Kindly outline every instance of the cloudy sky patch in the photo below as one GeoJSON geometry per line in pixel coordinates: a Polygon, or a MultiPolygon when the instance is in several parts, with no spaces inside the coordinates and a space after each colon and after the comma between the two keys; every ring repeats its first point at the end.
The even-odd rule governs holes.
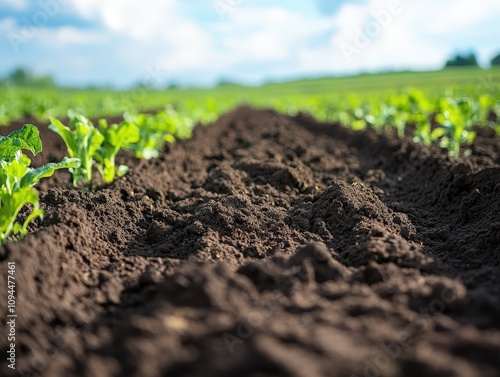
{"type": "Polygon", "coordinates": [[[336,75],[392,69],[438,69],[452,53],[474,50],[484,66],[500,49],[500,3],[496,0],[440,0],[365,0],[343,1],[318,0],[311,2],[265,0],[191,0],[132,0],[125,2],[118,0],[0,0],[0,76],[19,66],[29,67],[40,73],[52,73],[60,83],[69,85],[108,84],[124,87],[135,83],[153,69],[160,73],[155,83],[162,87],[174,82],[189,85],[211,85],[223,79],[255,84],[270,80],[307,76],[336,75]]]}

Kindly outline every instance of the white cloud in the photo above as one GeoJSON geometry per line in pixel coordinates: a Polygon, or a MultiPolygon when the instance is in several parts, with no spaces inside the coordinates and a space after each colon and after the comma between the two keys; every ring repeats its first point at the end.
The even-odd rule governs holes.
{"type": "Polygon", "coordinates": [[[106,36],[98,32],[89,30],[83,30],[73,27],[66,26],[56,29],[51,29],[45,28],[40,31],[40,37],[47,44],[53,43],[58,47],[63,47],[66,45],[94,45],[106,42],[106,36]]]}
{"type": "Polygon", "coordinates": [[[175,31],[175,27],[183,22],[179,17],[179,2],[175,0],[152,0],[130,1],[125,6],[122,0],[73,0],[72,3],[78,13],[87,19],[92,20],[99,19],[108,30],[119,34],[126,35],[138,40],[145,40],[163,35],[170,34],[175,31]]]}
{"type": "Polygon", "coordinates": [[[2,6],[3,5],[13,9],[19,10],[23,10],[27,9],[28,5],[28,1],[26,0],[0,0],[0,6],[2,6]]]}
{"type": "Polygon", "coordinates": [[[325,32],[333,26],[329,18],[317,19],[308,19],[299,14],[287,10],[283,8],[268,8],[262,9],[242,8],[235,11],[233,16],[227,25],[223,39],[224,46],[241,60],[250,61],[272,61],[289,58],[293,58],[294,54],[301,49],[309,49],[308,45],[317,35],[325,32]]]}
{"type": "MultiPolygon", "coordinates": [[[[129,57],[129,62],[134,59],[139,71],[160,65],[165,77],[169,77],[190,72],[205,72],[204,82],[214,81],[217,76],[234,76],[239,65],[264,64],[287,60],[290,62],[284,71],[300,70],[299,65],[307,61],[300,58],[314,37],[332,27],[332,20],[326,17],[319,19],[310,19],[281,7],[252,8],[250,3],[243,3],[225,16],[222,21],[202,24],[195,22],[185,13],[179,0],[144,0],[140,2],[132,2],[130,6],[124,7],[121,0],[74,0],[74,6],[77,13],[90,20],[99,19],[111,35],[129,38],[127,48],[119,47],[121,56],[127,56],[127,51],[141,51],[146,46],[154,46],[141,63],[141,56],[129,57]]],[[[249,77],[254,77],[253,73],[247,72],[249,77]]],[[[240,76],[245,76],[245,72],[239,72],[240,76]]],[[[215,8],[213,15],[217,16],[215,8]]]]}
{"type": "Polygon", "coordinates": [[[2,34],[6,34],[6,33],[11,31],[12,30],[16,27],[16,22],[14,18],[5,18],[7,19],[0,20],[0,32],[2,32],[2,34]]]}
{"type": "Polygon", "coordinates": [[[174,0],[146,0],[129,2],[125,7],[122,0],[74,0],[74,6],[77,12],[88,20],[100,20],[109,35],[122,40],[129,39],[125,48],[117,44],[115,48],[121,57],[136,61],[138,71],[149,69],[153,66],[161,65],[161,69],[170,73],[184,71],[201,67],[212,52],[212,40],[209,34],[203,31],[200,26],[182,14],[180,1],[174,0]],[[143,51],[145,46],[151,46],[148,54],[132,57],[131,51],[143,51]]]}
{"type": "MultiPolygon", "coordinates": [[[[500,2],[493,0],[476,0],[472,1],[462,0],[442,0],[439,2],[430,3],[426,1],[427,8],[431,4],[434,6],[433,13],[430,18],[426,18],[422,26],[430,33],[437,35],[442,35],[457,32],[468,26],[477,24],[484,20],[494,17],[498,18],[500,15],[500,2]]],[[[423,12],[422,5],[419,11],[423,12]]]]}
{"type": "Polygon", "coordinates": [[[402,0],[367,0],[364,5],[344,5],[334,19],[337,31],[332,37],[331,43],[335,51],[335,69],[344,72],[356,72],[360,70],[375,70],[393,68],[439,68],[454,48],[467,48],[472,46],[460,46],[461,42],[476,37],[476,45],[480,40],[482,22],[500,18],[500,2],[493,0],[477,0],[473,2],[466,0],[422,0],[418,1],[402,0]],[[388,23],[377,31],[373,23],[375,13],[389,10],[389,4],[395,1],[400,3],[400,11],[392,14],[388,23]],[[477,30],[476,35],[471,34],[469,27],[477,30]],[[451,40],[457,45],[450,45],[451,40]]]}
{"type": "MultiPolygon", "coordinates": [[[[485,42],[487,36],[498,35],[500,28],[490,21],[500,18],[500,1],[496,0],[418,0],[400,0],[401,10],[362,48],[347,61],[341,49],[346,43],[354,44],[360,30],[366,29],[375,12],[386,11],[395,0],[368,0],[344,3],[335,15],[302,12],[293,7],[271,5],[258,7],[246,0],[220,19],[215,9],[205,6],[205,11],[214,13],[202,15],[192,13],[193,7],[180,0],[133,0],[124,5],[123,0],[70,0],[63,14],[82,19],[95,26],[80,28],[69,26],[40,28],[28,47],[23,45],[28,55],[31,48],[61,54],[71,48],[73,58],[86,68],[84,72],[110,72],[117,75],[108,80],[119,80],[120,84],[131,83],[154,68],[164,80],[160,85],[166,84],[170,79],[194,83],[213,83],[222,77],[260,81],[278,77],[335,73],[348,73],[393,68],[438,68],[453,50],[472,40],[480,41],[461,47],[468,48],[482,43],[480,51],[482,55],[494,53],[494,42],[485,42]],[[101,54],[106,45],[106,59],[96,58],[96,53],[101,54]]],[[[0,32],[5,33],[23,30],[15,19],[0,19],[0,32]]],[[[24,8],[27,0],[0,0],[1,3],[24,8]]],[[[51,55],[36,58],[40,65],[44,59],[50,63],[51,55]]]]}

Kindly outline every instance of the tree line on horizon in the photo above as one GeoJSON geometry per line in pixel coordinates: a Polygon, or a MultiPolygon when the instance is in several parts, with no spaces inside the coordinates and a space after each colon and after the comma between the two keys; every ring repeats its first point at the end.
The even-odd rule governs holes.
{"type": "MultiPolygon", "coordinates": [[[[457,54],[453,57],[447,61],[444,68],[457,67],[464,67],[466,66],[479,67],[479,65],[475,53],[470,53],[468,54],[457,54]]],[[[491,67],[500,66],[500,53],[491,59],[490,64],[491,67]]]]}
{"type": "MultiPolygon", "coordinates": [[[[37,87],[43,88],[58,87],[57,83],[51,75],[45,75],[41,76],[35,74],[30,70],[22,67],[18,67],[4,77],[0,79],[0,86],[14,86],[37,87]]],[[[478,61],[475,53],[472,52],[468,54],[457,54],[445,62],[444,69],[456,67],[479,67],[478,61]]],[[[500,66],[500,53],[491,59],[490,64],[491,67],[495,67],[500,66]]],[[[144,87],[144,83],[139,83],[138,86],[144,87]]]]}

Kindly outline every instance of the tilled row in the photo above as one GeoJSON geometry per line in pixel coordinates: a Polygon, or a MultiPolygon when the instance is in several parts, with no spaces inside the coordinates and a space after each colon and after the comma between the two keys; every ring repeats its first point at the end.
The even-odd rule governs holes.
{"type": "MultiPolygon", "coordinates": [[[[47,215],[37,231],[18,244],[9,244],[0,251],[3,277],[6,263],[15,261],[18,281],[18,365],[21,372],[45,376],[157,376],[161,375],[412,376],[496,376],[500,368],[499,277],[499,167],[490,160],[453,161],[438,151],[370,132],[354,133],[336,125],[322,125],[305,116],[285,117],[273,112],[239,108],[209,127],[197,129],[193,139],[170,146],[158,159],[135,165],[127,176],[93,193],[48,186],[41,195],[47,215]]],[[[61,182],[66,176],[57,174],[51,182],[61,182]]]]}

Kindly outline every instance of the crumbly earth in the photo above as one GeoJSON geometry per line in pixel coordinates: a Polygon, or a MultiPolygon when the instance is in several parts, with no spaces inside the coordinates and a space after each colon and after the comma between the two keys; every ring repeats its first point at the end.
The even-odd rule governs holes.
{"type": "MultiPolygon", "coordinates": [[[[23,241],[0,248],[1,376],[155,377],[160,376],[431,376],[494,377],[500,374],[500,141],[484,130],[477,137],[470,158],[454,160],[439,150],[369,131],[355,133],[338,125],[322,124],[305,115],[291,117],[241,106],[208,127],[198,127],[192,139],[167,146],[158,159],[138,162],[127,152],[118,159],[132,166],[128,175],[92,192],[70,188],[68,172],[60,172],[40,186],[41,201],[47,215],[23,241]],[[16,372],[7,368],[6,286],[8,262],[16,262],[16,372]]],[[[34,164],[61,159],[65,152],[59,137],[42,127],[45,151],[34,164]]]]}

